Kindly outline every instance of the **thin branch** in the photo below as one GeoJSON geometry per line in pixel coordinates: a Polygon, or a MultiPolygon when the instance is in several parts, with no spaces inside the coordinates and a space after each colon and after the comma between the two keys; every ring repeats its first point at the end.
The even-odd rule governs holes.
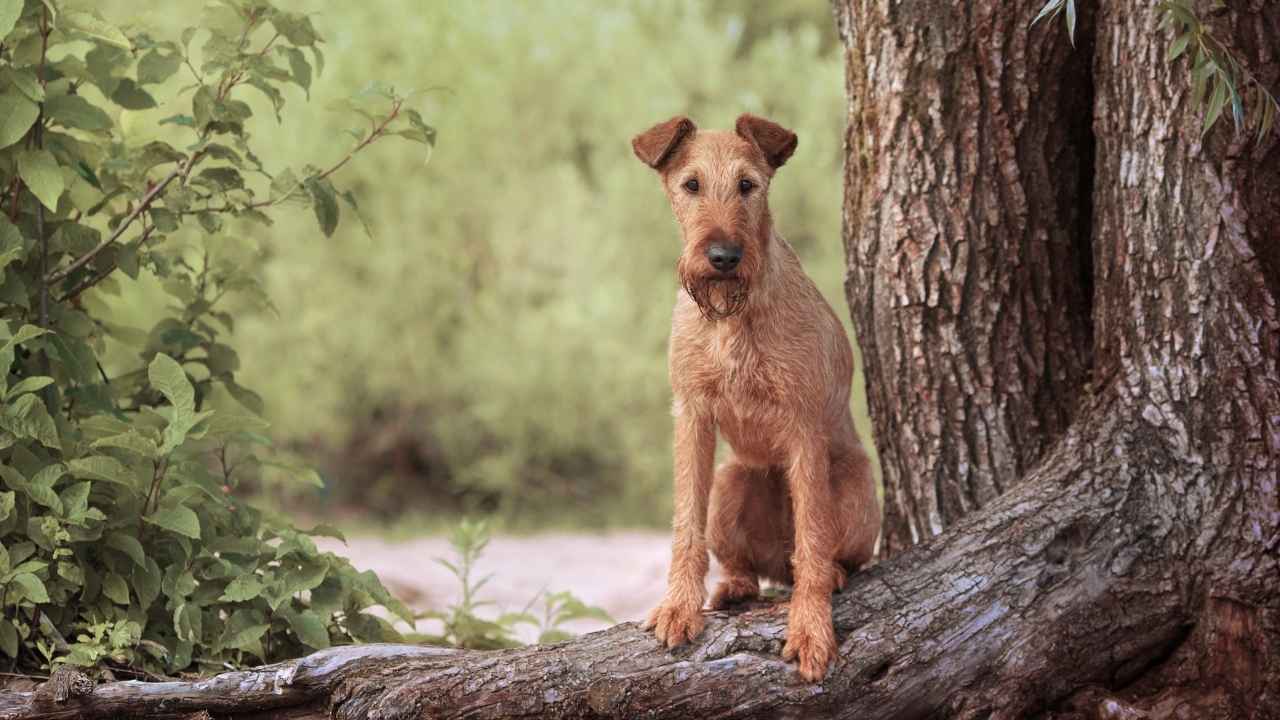
{"type": "Polygon", "coordinates": [[[45,277],[46,283],[54,283],[62,280],[91,261],[106,248],[116,242],[128,227],[142,214],[173,180],[186,174],[201,154],[196,152],[186,163],[182,163],[145,194],[135,209],[117,227],[108,238],[64,268],[45,277]]]}
{"type": "MultiPolygon", "coordinates": [[[[73,299],[77,297],[85,291],[99,284],[114,272],[118,266],[116,261],[112,261],[108,266],[90,278],[82,282],[74,288],[61,297],[58,302],[65,302],[73,299]]],[[[155,229],[154,225],[146,228],[144,232],[138,241],[139,246],[145,244],[152,234],[155,229]]]]}

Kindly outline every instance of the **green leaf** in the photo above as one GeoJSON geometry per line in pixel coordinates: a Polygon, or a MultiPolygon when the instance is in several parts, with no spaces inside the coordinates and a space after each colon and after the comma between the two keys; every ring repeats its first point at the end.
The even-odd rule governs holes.
{"type": "Polygon", "coordinates": [[[1074,48],[1074,37],[1076,26],[1076,22],[1077,18],[1076,13],[1075,0],[1066,0],[1066,20],[1069,39],[1074,48]]]}
{"type": "Polygon", "coordinates": [[[105,544],[109,547],[122,551],[126,554],[141,568],[147,568],[145,552],[139,540],[134,536],[119,532],[107,534],[105,544]]]}
{"type": "Polygon", "coordinates": [[[11,621],[5,617],[0,620],[0,649],[7,655],[12,658],[16,658],[18,653],[18,646],[19,640],[17,630],[11,621]]]}
{"type": "Polygon", "coordinates": [[[66,517],[73,520],[82,519],[88,508],[88,500],[91,488],[91,482],[79,482],[71,485],[58,494],[62,503],[66,517]]]}
{"type": "Polygon", "coordinates": [[[34,124],[39,114],[39,106],[15,88],[11,87],[0,93],[0,148],[8,147],[21,140],[34,124]]]}
{"type": "Polygon", "coordinates": [[[290,44],[297,46],[312,46],[320,40],[308,16],[296,13],[278,12],[270,19],[274,27],[290,44]]]}
{"type": "Polygon", "coordinates": [[[58,164],[52,153],[46,150],[29,150],[19,154],[17,160],[19,174],[28,187],[46,208],[56,211],[58,198],[65,189],[65,182],[58,164]]]}
{"type": "MultiPolygon", "coordinates": [[[[26,251],[24,242],[20,231],[0,213],[0,285],[3,281],[3,270],[9,264],[24,257],[26,251]]],[[[8,365],[13,361],[10,357],[7,362],[0,355],[0,389],[4,384],[4,376],[8,370],[8,365]]]]}
{"type": "Polygon", "coordinates": [[[150,459],[156,458],[159,454],[156,443],[132,429],[124,433],[99,439],[90,444],[92,448],[117,448],[129,451],[150,459]]]}
{"type": "Polygon", "coordinates": [[[139,84],[154,84],[163,82],[176,73],[182,62],[182,56],[176,52],[163,54],[156,48],[147,53],[139,60],[137,72],[139,84]]]}
{"type": "Polygon", "coordinates": [[[1047,16],[1055,16],[1062,8],[1064,0],[1048,0],[1031,23],[1032,27],[1047,16]]]}
{"type": "Polygon", "coordinates": [[[195,413],[194,390],[180,364],[167,355],[158,353],[148,367],[148,378],[151,385],[163,395],[173,407],[176,413],[195,413]]]}
{"type": "Polygon", "coordinates": [[[0,410],[0,428],[20,438],[31,438],[52,449],[62,449],[56,427],[43,402],[35,395],[27,393],[0,410]]]}
{"type": "Polygon", "coordinates": [[[313,199],[313,208],[323,234],[327,237],[331,237],[337,225],[339,212],[335,190],[329,179],[313,178],[306,180],[305,186],[313,199]]]}
{"type": "MultiPolygon", "coordinates": [[[[0,78],[7,79],[7,83],[18,89],[21,93],[35,103],[43,102],[45,95],[44,89],[39,82],[35,74],[29,69],[21,69],[10,67],[0,69],[0,78]]],[[[1,4],[5,0],[0,0],[1,4]]]]}
{"type": "MultiPolygon", "coordinates": [[[[23,11],[24,4],[23,0],[0,0],[0,41],[9,34],[14,28],[23,11]]],[[[15,655],[10,652],[11,657],[15,655]]]]}
{"type": "Polygon", "coordinates": [[[229,583],[219,600],[226,602],[243,602],[254,599],[260,595],[265,586],[257,575],[241,575],[229,583]]]}
{"type": "Polygon", "coordinates": [[[49,602],[49,597],[44,583],[35,575],[27,572],[16,574],[9,582],[21,589],[25,598],[35,603],[45,603],[49,602]]]}
{"type": "MultiPolygon", "coordinates": [[[[15,508],[16,498],[16,494],[12,491],[0,492],[0,522],[8,519],[15,508]]],[[[9,567],[0,568],[0,573],[7,572],[9,567]]],[[[8,558],[6,553],[5,560],[6,567],[8,558]]]]}
{"type": "Polygon", "coordinates": [[[108,456],[100,455],[75,459],[68,462],[67,467],[68,471],[73,477],[92,480],[100,480],[134,487],[136,479],[132,472],[118,460],[108,456]]]}
{"type": "Polygon", "coordinates": [[[82,11],[64,9],[60,15],[57,23],[62,29],[74,31],[103,43],[128,50],[131,46],[129,41],[122,31],[94,14],[82,11]]]}
{"type": "Polygon", "coordinates": [[[179,505],[168,508],[163,508],[148,516],[144,517],[145,521],[191,539],[200,539],[200,524],[197,516],[189,507],[179,505]]]}
{"type": "Polygon", "coordinates": [[[1187,48],[1192,37],[1192,32],[1186,32],[1179,36],[1171,45],[1166,56],[1166,61],[1171,62],[1181,56],[1187,48]]]}
{"type": "Polygon", "coordinates": [[[126,606],[129,605],[129,592],[128,585],[125,579],[117,573],[112,572],[107,574],[102,583],[102,591],[105,596],[117,604],[126,606]]]}
{"type": "Polygon", "coordinates": [[[142,110],[157,107],[157,101],[130,78],[122,78],[111,96],[111,100],[116,104],[126,109],[135,110],[142,110]]]}
{"type": "Polygon", "coordinates": [[[135,568],[132,574],[135,592],[138,597],[140,605],[145,609],[150,606],[161,593],[162,583],[162,574],[157,563],[149,557],[144,566],[135,568]]]}
{"type": "Polygon", "coordinates": [[[109,115],[79,95],[58,95],[49,98],[45,104],[46,115],[53,121],[70,128],[92,131],[96,131],[109,129],[113,124],[109,115]]]}
{"type": "Polygon", "coordinates": [[[289,62],[292,77],[295,82],[304,89],[308,98],[312,77],[312,69],[303,52],[295,47],[282,47],[278,50],[285,55],[289,62]]]}
{"type": "Polygon", "coordinates": [[[324,621],[315,612],[309,610],[300,612],[285,612],[285,618],[290,627],[304,645],[319,650],[330,647],[330,637],[324,621]]]}
{"type": "Polygon", "coordinates": [[[1220,116],[1227,99],[1227,85],[1219,75],[1214,82],[1214,90],[1212,94],[1204,120],[1202,135],[1206,134],[1220,116]]]}
{"type": "Polygon", "coordinates": [[[36,392],[46,387],[54,382],[53,378],[45,376],[34,376],[25,378],[10,388],[6,394],[6,400],[12,400],[22,394],[36,392]]]}

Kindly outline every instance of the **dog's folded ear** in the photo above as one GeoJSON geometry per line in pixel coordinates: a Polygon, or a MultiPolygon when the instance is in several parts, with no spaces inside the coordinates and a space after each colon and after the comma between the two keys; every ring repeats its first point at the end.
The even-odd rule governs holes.
{"type": "Polygon", "coordinates": [[[779,168],[789,159],[796,149],[798,142],[796,134],[769,120],[745,113],[737,119],[735,128],[738,135],[752,142],[761,150],[769,164],[775,169],[779,168]]]}
{"type": "Polygon", "coordinates": [[[654,169],[660,169],[667,160],[675,153],[681,142],[695,133],[696,127],[692,121],[683,116],[677,116],[655,126],[633,138],[632,143],[633,150],[639,159],[654,169]]]}

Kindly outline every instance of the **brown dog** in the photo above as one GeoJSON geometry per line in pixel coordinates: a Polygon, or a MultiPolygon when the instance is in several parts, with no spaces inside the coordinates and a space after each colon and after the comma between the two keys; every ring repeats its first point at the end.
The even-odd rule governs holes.
{"type": "Polygon", "coordinates": [[[668,647],[683,644],[701,632],[709,545],[726,572],[710,603],[715,610],[757,596],[759,578],[794,584],[784,659],[798,659],[801,676],[810,681],[821,680],[836,652],[829,595],[844,584],[847,573],[870,560],[881,523],[871,468],[853,424],[849,403],[853,355],[840,321],[801,266],[794,250],[773,228],[766,198],[772,177],[796,149],[797,135],[768,120],[743,114],[732,131],[699,131],[688,118],[676,117],[633,138],[634,153],[659,174],[684,238],[677,270],[684,291],[678,294],[669,349],[670,380],[673,388],[675,505],[672,561],[665,598],[645,622],[668,647]],[[732,456],[713,472],[717,429],[732,447],[732,456]]]}

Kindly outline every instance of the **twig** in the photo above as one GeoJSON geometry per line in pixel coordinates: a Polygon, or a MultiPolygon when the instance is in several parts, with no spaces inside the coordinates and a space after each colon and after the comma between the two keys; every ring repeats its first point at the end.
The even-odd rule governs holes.
{"type": "Polygon", "coordinates": [[[48,283],[54,283],[62,280],[91,261],[107,247],[113,244],[138,217],[149,208],[151,204],[175,178],[184,175],[199,157],[201,153],[195,153],[188,162],[180,164],[156,185],[145,194],[138,205],[126,219],[120,223],[108,238],[64,268],[48,275],[44,280],[48,283]]]}

